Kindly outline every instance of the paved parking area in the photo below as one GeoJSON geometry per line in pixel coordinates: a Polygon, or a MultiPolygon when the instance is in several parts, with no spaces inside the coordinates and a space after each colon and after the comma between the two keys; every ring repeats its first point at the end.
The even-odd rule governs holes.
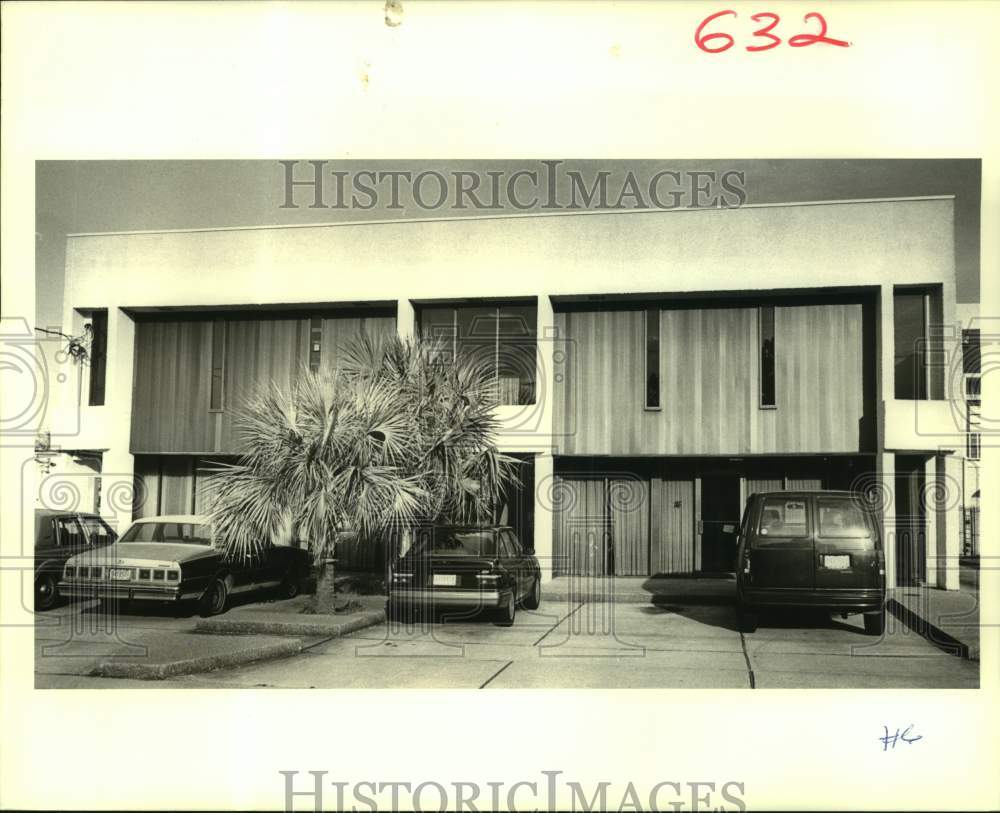
{"type": "MultiPolygon", "coordinates": [[[[514,627],[499,627],[486,618],[437,618],[409,624],[397,622],[367,628],[338,639],[312,641],[305,651],[292,657],[154,683],[158,686],[238,688],[281,687],[322,688],[899,688],[976,688],[979,682],[978,665],[940,650],[890,616],[884,639],[866,637],[859,618],[841,619],[822,614],[764,616],[756,633],[740,634],[732,606],[659,606],[636,604],[582,604],[545,601],[537,612],[519,611],[514,627]]],[[[50,660],[41,667],[37,686],[115,687],[125,681],[82,677],[50,660]]],[[[124,629],[183,632],[198,619],[140,616],[123,616],[124,629]]]]}

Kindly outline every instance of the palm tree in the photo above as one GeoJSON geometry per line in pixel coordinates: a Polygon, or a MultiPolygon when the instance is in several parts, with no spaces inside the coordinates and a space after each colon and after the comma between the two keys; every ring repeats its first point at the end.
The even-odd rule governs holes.
{"type": "Polygon", "coordinates": [[[243,453],[235,464],[220,464],[210,482],[210,514],[216,536],[230,559],[255,557],[276,540],[303,540],[309,545],[318,567],[317,612],[328,612],[333,609],[333,549],[339,534],[356,533],[370,544],[384,544],[420,524],[439,522],[472,523],[491,520],[505,488],[516,481],[517,460],[497,451],[496,381],[491,368],[468,358],[442,364],[436,345],[394,337],[380,342],[363,335],[345,347],[338,371],[315,373],[303,368],[289,389],[271,385],[255,393],[235,417],[243,453]]]}

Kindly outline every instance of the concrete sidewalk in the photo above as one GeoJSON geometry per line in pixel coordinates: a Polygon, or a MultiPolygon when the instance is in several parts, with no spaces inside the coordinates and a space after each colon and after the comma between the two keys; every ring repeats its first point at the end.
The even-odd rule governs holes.
{"type": "MultiPolygon", "coordinates": [[[[558,577],[542,585],[542,594],[545,601],[584,602],[646,603],[658,606],[731,605],[735,603],[735,578],[731,573],[709,576],[597,577],[558,577]]],[[[928,587],[896,588],[888,591],[887,610],[908,627],[944,650],[971,660],[979,660],[980,636],[978,569],[963,567],[960,580],[961,590],[946,591],[928,587]]]]}
{"type": "Polygon", "coordinates": [[[105,612],[93,601],[77,607],[70,605],[44,617],[46,622],[35,626],[35,675],[85,676],[139,680],[161,680],[184,675],[192,675],[295,655],[311,647],[384,621],[384,596],[343,597],[357,602],[348,613],[329,615],[310,614],[311,597],[303,596],[290,600],[236,604],[223,614],[207,619],[176,617],[168,613],[105,612]]]}
{"type": "Polygon", "coordinates": [[[560,576],[542,584],[542,597],[548,601],[583,602],[649,603],[657,605],[675,604],[684,605],[727,605],[735,603],[736,578],[731,574],[698,576],[606,577],[560,576]]]}
{"type": "Polygon", "coordinates": [[[923,636],[941,649],[970,660],[979,661],[980,645],[980,614],[979,593],[969,580],[962,580],[960,590],[948,591],[926,586],[896,588],[889,591],[888,611],[912,630],[923,636]]]}

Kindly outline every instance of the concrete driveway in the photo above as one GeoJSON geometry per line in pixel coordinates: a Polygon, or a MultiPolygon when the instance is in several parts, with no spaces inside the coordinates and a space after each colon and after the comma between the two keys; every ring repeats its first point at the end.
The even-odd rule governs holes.
{"type": "MultiPolygon", "coordinates": [[[[258,688],[263,687],[338,688],[888,688],[978,687],[978,664],[941,651],[890,616],[884,639],[866,637],[859,618],[833,619],[824,614],[763,616],[757,633],[743,635],[738,631],[733,607],[635,604],[588,604],[549,601],[534,612],[519,611],[514,625],[507,629],[480,618],[439,618],[412,624],[392,623],[367,628],[338,639],[313,642],[305,651],[290,657],[151,684],[172,687],[258,688]]],[[[140,682],[81,677],[49,670],[38,685],[133,686],[140,682]]],[[[151,619],[145,616],[134,620],[136,629],[183,629],[186,619],[151,619]]]]}

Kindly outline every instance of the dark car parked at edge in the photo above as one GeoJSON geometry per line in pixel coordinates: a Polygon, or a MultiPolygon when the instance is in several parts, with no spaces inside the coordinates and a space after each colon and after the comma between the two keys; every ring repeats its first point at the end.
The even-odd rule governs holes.
{"type": "Polygon", "coordinates": [[[752,494],[748,502],[739,532],[737,562],[737,593],[741,629],[752,632],[757,626],[757,609],[761,607],[819,608],[837,612],[843,615],[863,613],[866,633],[873,635],[883,635],[885,623],[885,561],[878,519],[871,507],[856,493],[840,491],[784,491],[752,494]]]}
{"type": "Polygon", "coordinates": [[[108,546],[118,538],[115,532],[98,514],[44,509],[36,509],[34,514],[35,528],[34,559],[34,605],[36,610],[49,610],[58,602],[57,585],[62,575],[65,562],[73,556],[85,551],[108,546]]]}
{"type": "Polygon", "coordinates": [[[541,571],[535,555],[524,551],[514,531],[504,526],[482,527],[440,526],[419,534],[412,546],[399,560],[392,571],[389,588],[388,612],[391,617],[406,610],[435,608],[464,609],[471,613],[486,610],[495,614],[498,624],[509,625],[513,623],[518,605],[530,610],[538,608],[541,598],[541,571]]]}
{"type": "Polygon", "coordinates": [[[238,563],[228,562],[214,543],[211,527],[206,517],[195,515],[176,515],[137,519],[117,542],[103,549],[81,553],[66,562],[58,593],[67,597],[173,602],[196,601],[203,616],[223,612],[231,595],[259,589],[277,588],[281,597],[290,598],[299,593],[303,582],[310,572],[312,559],[308,550],[281,545],[270,546],[260,557],[238,563]]]}

